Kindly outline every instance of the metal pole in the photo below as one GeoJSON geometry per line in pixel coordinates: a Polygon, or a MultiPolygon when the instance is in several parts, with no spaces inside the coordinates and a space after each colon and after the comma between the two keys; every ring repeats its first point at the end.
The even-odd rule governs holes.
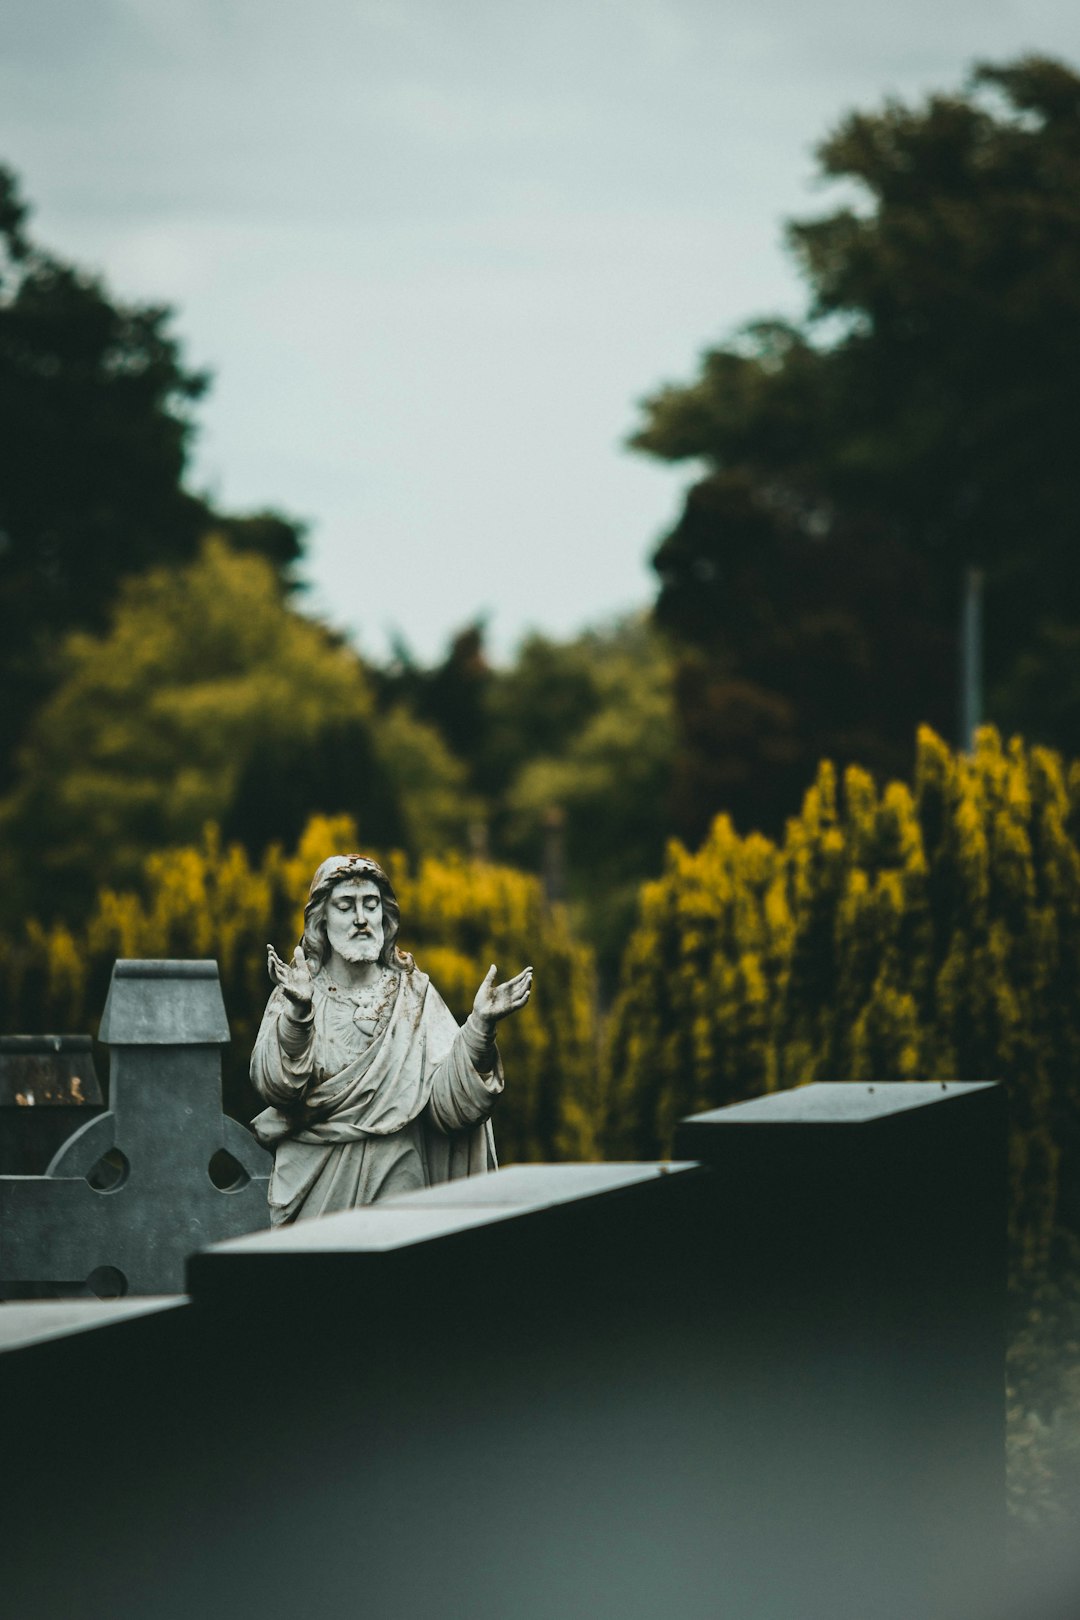
{"type": "Polygon", "coordinates": [[[976,730],[982,722],[982,661],[983,569],[969,566],[965,571],[961,617],[960,653],[961,657],[960,686],[960,747],[968,752],[973,749],[976,730]]]}
{"type": "Polygon", "coordinates": [[[565,853],[565,814],[561,806],[549,805],[543,813],[543,849],[542,880],[546,899],[549,904],[562,903],[566,898],[565,853]]]}

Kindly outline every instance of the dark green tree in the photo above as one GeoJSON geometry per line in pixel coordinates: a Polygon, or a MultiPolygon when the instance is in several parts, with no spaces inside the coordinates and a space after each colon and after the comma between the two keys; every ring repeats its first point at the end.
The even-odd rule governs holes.
{"type": "Polygon", "coordinates": [[[388,668],[371,672],[384,724],[406,704],[420,726],[433,728],[464,773],[455,798],[469,816],[468,840],[474,851],[543,875],[549,899],[568,901],[576,928],[597,952],[602,990],[613,977],[632,918],[638,885],[658,864],[671,827],[670,808],[673,762],[672,662],[661,639],[649,623],[633,617],[559,642],[535,633],[524,639],[510,665],[492,667],[485,656],[482,623],[473,624],[454,636],[442,661],[429,669],[418,664],[402,644],[388,668]]]}
{"type": "Polygon", "coordinates": [[[612,984],[633,920],[640,883],[659,866],[671,824],[671,785],[674,736],[671,659],[649,623],[633,618],[583,634],[562,646],[534,637],[523,646],[516,667],[499,675],[491,695],[492,739],[508,740],[515,719],[528,746],[504,794],[497,845],[509,858],[544,871],[550,893],[569,901],[576,926],[596,951],[602,994],[612,984]]]}
{"type": "Polygon", "coordinates": [[[429,668],[419,664],[404,641],[398,639],[391,664],[375,675],[377,693],[384,708],[404,703],[421,722],[434,727],[456,757],[465,763],[473,786],[481,789],[488,785],[482,780],[487,728],[485,701],[492,674],[485,651],[485,626],[479,619],[452,635],[443,661],[429,668]]]}
{"type": "Polygon", "coordinates": [[[207,389],[207,375],[186,368],[167,307],[118,303],[99,279],[61,261],[34,244],[26,233],[27,210],[12,172],[0,166],[0,613],[4,627],[0,656],[5,702],[0,708],[0,782],[10,780],[12,748],[26,717],[48,692],[56,672],[54,654],[64,631],[103,629],[119,580],[153,566],[193,560],[201,538],[211,527],[226,535],[235,547],[264,554],[283,574],[301,556],[298,526],[272,513],[249,518],[223,518],[183,486],[193,430],[192,407],[207,389]]]}
{"type": "Polygon", "coordinates": [[[1080,701],[1071,658],[1080,628],[1080,141],[1080,77],[1061,63],[1031,56],[1006,66],[977,66],[963,92],[846,117],[817,153],[824,177],[857,184],[861,201],[787,230],[812,295],[805,322],[758,322],[704,357],[698,379],[650,398],[634,446],[668,460],[700,459],[707,471],[654,560],[662,582],[656,614],[683,651],[679,690],[684,742],[680,803],[683,831],[697,836],[717,808],[773,830],[797,805],[798,786],[822,754],[869,765],[881,775],[907,770],[917,722],[956,733],[955,649],[962,580],[972,566],[985,572],[988,717],[1057,747],[1076,748],[1080,701]]]}

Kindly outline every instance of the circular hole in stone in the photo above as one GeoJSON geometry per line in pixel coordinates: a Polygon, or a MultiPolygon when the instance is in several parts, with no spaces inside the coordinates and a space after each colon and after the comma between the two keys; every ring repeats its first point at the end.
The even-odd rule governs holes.
{"type": "Polygon", "coordinates": [[[98,1192],[113,1192],[119,1189],[126,1181],[130,1172],[129,1161],[122,1151],[114,1147],[102,1155],[88,1171],[85,1178],[92,1189],[98,1192]]]}
{"type": "Polygon", "coordinates": [[[104,1265],[94,1269],[86,1279],[85,1285],[87,1292],[103,1300],[124,1297],[128,1290],[128,1280],[122,1271],[115,1267],[104,1265]]]}
{"type": "Polygon", "coordinates": [[[225,1192],[236,1192],[242,1190],[250,1181],[251,1177],[237,1159],[225,1149],[219,1149],[211,1158],[208,1165],[208,1174],[213,1185],[219,1190],[225,1192]]]}

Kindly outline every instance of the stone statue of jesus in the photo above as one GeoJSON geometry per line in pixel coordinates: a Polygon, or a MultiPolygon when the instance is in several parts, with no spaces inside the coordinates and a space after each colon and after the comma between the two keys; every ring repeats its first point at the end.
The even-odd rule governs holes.
{"type": "Polygon", "coordinates": [[[268,1195],[273,1226],[341,1210],[498,1167],[489,1116],[505,1082],[495,1038],[498,1022],[527,1003],[531,992],[532,967],[499,984],[494,964],[480,985],[466,1023],[460,1027],[426,975],[396,945],[400,913],[390,880],[375,861],[351,854],[330,857],[316,870],[305,909],[303,938],[287,964],[268,946],[268,968],[274,984],[251,1059],[251,1080],[267,1106],[252,1123],[256,1137],[275,1154],[268,1195]]]}

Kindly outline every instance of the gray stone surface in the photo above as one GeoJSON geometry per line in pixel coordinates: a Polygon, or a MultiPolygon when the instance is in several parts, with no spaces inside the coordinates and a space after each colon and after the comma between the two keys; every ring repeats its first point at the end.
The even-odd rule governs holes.
{"type": "Polygon", "coordinates": [[[212,960],[121,960],[116,963],[100,1025],[99,1039],[110,1047],[137,1045],[185,1046],[228,1043],[230,1034],[220,989],[217,963],[212,960]],[[162,982],[168,983],[168,993],[162,993],[162,982]]]}
{"type": "Polygon", "coordinates": [[[705,1112],[681,1123],[680,1139],[687,1142],[699,1127],[736,1127],[747,1124],[774,1127],[789,1125],[831,1127],[867,1124],[914,1110],[961,1098],[991,1088],[991,1082],[926,1081],[868,1083],[822,1082],[785,1090],[705,1112]]]}
{"type": "Polygon", "coordinates": [[[410,1249],[460,1235],[538,1216],[562,1206],[574,1206],[578,1211],[601,1200],[643,1188],[659,1180],[698,1171],[696,1164],[548,1165],[520,1165],[491,1175],[437,1186],[335,1214],[251,1234],[215,1245],[212,1250],[193,1258],[189,1269],[203,1299],[241,1294],[247,1301],[287,1285],[282,1267],[299,1258],[313,1277],[321,1263],[344,1265],[363,1263],[363,1257],[410,1249]]]}
{"type": "Polygon", "coordinates": [[[179,1307],[186,1303],[183,1297],[167,1296],[109,1301],[94,1299],[36,1301],[32,1303],[8,1303],[0,1306],[0,1354],[16,1351],[57,1339],[69,1339],[73,1336],[111,1326],[146,1314],[179,1307]]]}
{"type": "Polygon", "coordinates": [[[101,1028],[111,1048],[110,1109],[79,1129],[57,1152],[44,1176],[0,1176],[0,1286],[46,1284],[59,1294],[154,1294],[182,1292],[186,1258],[198,1247],[267,1226],[266,1187],[271,1161],[245,1128],[221,1112],[220,1047],[229,1037],[215,963],[117,962],[101,1028]]]}
{"type": "Polygon", "coordinates": [[[691,1168],[688,1164],[612,1163],[525,1164],[506,1168],[497,1175],[442,1184],[418,1193],[397,1196],[391,1201],[393,1209],[412,1208],[504,1208],[537,1209],[618,1192],[691,1168]]]}

